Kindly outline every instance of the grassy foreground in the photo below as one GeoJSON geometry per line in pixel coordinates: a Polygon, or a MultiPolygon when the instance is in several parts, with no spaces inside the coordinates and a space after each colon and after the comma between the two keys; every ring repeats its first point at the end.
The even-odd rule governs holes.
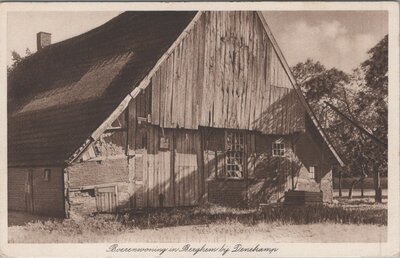
{"type": "MultiPolygon", "coordinates": [[[[83,217],[76,219],[56,220],[46,219],[28,223],[25,225],[9,227],[9,242],[16,242],[156,242],[208,241],[254,241],[259,240],[277,242],[368,242],[375,242],[386,241],[387,210],[381,206],[360,209],[353,207],[347,208],[340,206],[321,206],[298,207],[270,206],[259,209],[234,209],[215,206],[175,209],[149,212],[141,214],[109,215],[97,215],[93,217],[83,217]]],[[[10,213],[11,219],[15,221],[20,214],[10,213]]]]}
{"type": "Polygon", "coordinates": [[[260,223],[253,226],[249,226],[236,222],[223,222],[206,225],[196,225],[172,227],[168,227],[157,229],[145,229],[125,228],[121,231],[107,232],[110,227],[94,229],[72,230],[34,230],[20,226],[16,226],[9,228],[9,242],[14,243],[123,243],[146,242],[150,243],[157,242],[191,242],[218,243],[237,242],[241,243],[252,242],[297,242],[301,243],[306,242],[323,242],[327,243],[354,242],[374,243],[387,241],[387,227],[375,225],[361,225],[322,223],[303,225],[296,225],[272,223],[260,223]]]}

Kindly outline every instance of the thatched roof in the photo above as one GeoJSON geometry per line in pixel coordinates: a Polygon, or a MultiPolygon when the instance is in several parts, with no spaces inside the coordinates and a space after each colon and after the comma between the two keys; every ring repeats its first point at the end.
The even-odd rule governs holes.
{"type": "Polygon", "coordinates": [[[197,12],[125,12],[101,26],[79,36],[51,45],[27,58],[8,76],[8,166],[56,165],[63,163],[111,113],[123,98],[137,86],[194,17],[197,12]]]}

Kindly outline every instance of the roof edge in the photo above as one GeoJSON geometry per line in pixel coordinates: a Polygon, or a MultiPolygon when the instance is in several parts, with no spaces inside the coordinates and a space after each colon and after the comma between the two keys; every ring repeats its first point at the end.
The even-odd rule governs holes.
{"type": "Polygon", "coordinates": [[[264,16],[261,11],[256,11],[263,25],[264,29],[268,36],[276,53],[277,53],[278,58],[290,80],[298,96],[306,109],[306,110],[317,129],[333,154],[338,162],[342,167],[345,165],[343,161],[331,143],[328,137],[325,133],[323,129],[305,98],[293,75],[287,62],[268,25],[264,16]]]}
{"type": "Polygon", "coordinates": [[[73,153],[67,160],[67,164],[73,163],[79,156],[90,144],[92,142],[98,139],[100,136],[125,109],[129,104],[131,100],[136,98],[139,93],[143,90],[146,89],[149,84],[150,80],[156,72],[160,67],[163,62],[168,58],[175,49],[189,33],[193,28],[196,23],[205,11],[198,11],[190,22],[182,32],[171,45],[168,49],[159,59],[150,71],[140,82],[137,86],[133,85],[133,89],[120,103],[117,107],[102,123],[97,129],[93,131],[86,141],[76,150],[73,153]]]}

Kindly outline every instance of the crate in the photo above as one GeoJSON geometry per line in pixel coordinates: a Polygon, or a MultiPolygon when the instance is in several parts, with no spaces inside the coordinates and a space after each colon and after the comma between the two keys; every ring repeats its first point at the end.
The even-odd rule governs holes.
{"type": "Polygon", "coordinates": [[[298,191],[295,190],[291,190],[286,192],[285,193],[284,205],[299,205],[318,204],[322,204],[323,202],[323,193],[321,192],[298,191]]]}

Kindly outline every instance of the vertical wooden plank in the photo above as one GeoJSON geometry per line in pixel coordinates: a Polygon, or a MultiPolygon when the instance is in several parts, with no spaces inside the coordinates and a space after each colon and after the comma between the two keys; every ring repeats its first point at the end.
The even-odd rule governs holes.
{"type": "Polygon", "coordinates": [[[153,125],[158,125],[159,123],[159,92],[160,88],[159,79],[159,71],[157,71],[154,75],[151,80],[152,81],[151,85],[152,89],[152,97],[151,102],[152,108],[151,121],[153,125]]]}
{"type": "Polygon", "coordinates": [[[205,155],[206,150],[205,145],[206,147],[205,138],[205,129],[201,128],[200,129],[199,134],[200,140],[200,148],[199,159],[198,163],[200,164],[200,170],[201,174],[200,177],[200,200],[201,202],[206,201],[206,181],[208,173],[208,164],[207,159],[206,161],[208,155],[205,155]]]}
{"type": "Polygon", "coordinates": [[[283,129],[283,134],[288,134],[287,122],[288,114],[288,100],[289,96],[288,93],[288,89],[286,88],[284,88],[284,94],[282,102],[283,106],[283,126],[282,131],[283,129]]]}
{"type": "Polygon", "coordinates": [[[261,97],[262,99],[260,105],[260,122],[259,124],[260,128],[264,127],[266,111],[265,106],[268,101],[266,82],[266,67],[265,69],[267,59],[265,46],[266,44],[266,37],[262,30],[260,30],[261,34],[260,35],[261,40],[260,49],[261,53],[260,72],[260,77],[261,93],[261,97]]]}
{"type": "Polygon", "coordinates": [[[148,199],[149,193],[149,188],[148,171],[148,160],[147,155],[145,152],[143,155],[143,184],[145,188],[143,194],[143,203],[144,207],[149,207],[149,197],[148,199]]]}
{"type": "Polygon", "coordinates": [[[184,172],[183,176],[184,178],[183,191],[184,205],[187,206],[188,206],[188,202],[190,197],[190,186],[189,188],[190,181],[190,177],[189,172],[190,172],[189,168],[188,159],[190,155],[189,150],[189,137],[188,133],[185,132],[183,135],[183,141],[184,149],[183,147],[184,152],[183,157],[183,162],[184,172]]]}
{"type": "Polygon", "coordinates": [[[190,128],[191,124],[189,121],[189,118],[192,114],[191,84],[193,75],[193,63],[191,62],[193,57],[193,52],[191,51],[193,47],[193,30],[189,32],[189,33],[185,39],[183,57],[184,61],[182,69],[186,73],[183,75],[181,75],[183,80],[183,88],[185,93],[183,102],[185,107],[181,111],[181,126],[185,128],[190,128]]]}
{"type": "Polygon", "coordinates": [[[211,35],[211,16],[214,15],[214,12],[206,12],[205,15],[205,36],[204,41],[205,39],[204,60],[204,64],[203,89],[201,111],[200,117],[201,117],[200,121],[201,121],[200,125],[203,126],[208,126],[209,99],[210,85],[210,67],[211,57],[210,53],[211,45],[210,41],[211,35]]]}
{"type": "Polygon", "coordinates": [[[168,58],[164,63],[164,64],[160,66],[159,73],[160,77],[160,81],[159,102],[160,102],[159,107],[159,124],[161,127],[165,127],[164,117],[165,113],[165,103],[167,94],[166,89],[166,67],[168,63],[168,58]]]}
{"type": "Polygon", "coordinates": [[[183,150],[185,154],[183,156],[183,163],[184,171],[183,178],[184,176],[183,193],[184,202],[183,200],[185,206],[188,206],[188,203],[190,195],[190,188],[188,187],[190,183],[189,168],[188,164],[188,160],[189,156],[190,156],[188,146],[189,148],[189,139],[185,129],[185,133],[183,135],[183,150]]]}
{"type": "Polygon", "coordinates": [[[175,162],[176,156],[175,150],[176,148],[176,141],[174,131],[171,130],[169,133],[170,137],[170,160],[169,160],[171,179],[171,193],[172,193],[171,197],[171,201],[174,207],[175,206],[177,205],[175,195],[175,188],[177,188],[176,181],[176,175],[175,166],[176,160],[175,162]]]}
{"type": "Polygon", "coordinates": [[[214,110],[214,122],[215,126],[223,126],[222,120],[223,98],[223,67],[224,43],[221,44],[222,40],[221,32],[222,28],[221,22],[219,22],[219,15],[217,18],[213,26],[215,26],[215,35],[213,35],[213,46],[215,49],[215,58],[214,73],[215,77],[214,82],[215,80],[214,87],[214,98],[217,100],[213,102],[215,105],[214,110]]]}
{"type": "Polygon", "coordinates": [[[234,71],[233,75],[234,81],[233,93],[232,112],[233,110],[231,123],[233,128],[238,128],[238,114],[240,107],[240,81],[239,83],[240,75],[240,46],[237,37],[238,30],[240,30],[240,11],[234,11],[233,14],[234,22],[234,26],[231,25],[230,28],[231,41],[233,44],[233,49],[232,53],[234,58],[233,63],[234,64],[233,71],[234,71]]]}
{"type": "Polygon", "coordinates": [[[199,34],[198,42],[199,40],[198,55],[199,55],[198,60],[198,79],[195,81],[197,82],[195,94],[196,94],[196,102],[197,106],[196,109],[197,114],[194,118],[195,120],[194,122],[195,128],[198,128],[198,125],[201,125],[202,108],[204,91],[203,92],[204,86],[203,88],[204,84],[205,68],[205,55],[206,55],[205,51],[206,39],[205,41],[206,33],[206,25],[205,20],[206,14],[203,13],[202,17],[200,18],[200,22],[198,23],[200,32],[199,32],[198,36],[199,34]]]}
{"type": "Polygon", "coordinates": [[[180,130],[179,135],[181,148],[180,149],[181,151],[179,167],[180,165],[180,183],[181,181],[180,188],[180,201],[181,205],[185,206],[185,168],[186,170],[185,161],[185,154],[183,153],[186,153],[185,148],[184,136],[183,136],[181,131],[180,130]]]}
{"type": "Polygon", "coordinates": [[[171,123],[171,127],[175,128],[179,125],[181,113],[181,109],[184,105],[184,100],[182,104],[183,95],[185,95],[185,91],[183,90],[183,86],[182,77],[180,73],[182,67],[182,63],[184,58],[182,58],[183,46],[182,41],[176,48],[174,52],[174,58],[173,60],[174,64],[172,76],[172,100],[171,123]]]}
{"type": "Polygon", "coordinates": [[[155,186],[155,206],[158,207],[159,205],[159,196],[161,192],[160,189],[162,183],[160,179],[159,168],[158,155],[157,151],[158,147],[158,136],[157,127],[154,126],[153,129],[152,137],[153,139],[153,147],[154,157],[153,159],[154,163],[153,168],[154,166],[155,176],[154,184],[155,186]]]}
{"type": "Polygon", "coordinates": [[[129,128],[127,132],[128,145],[127,148],[127,155],[132,155],[135,153],[136,145],[136,139],[135,135],[137,130],[136,124],[138,123],[136,121],[137,117],[136,112],[137,114],[136,107],[136,100],[134,99],[133,101],[132,99],[128,105],[128,122],[127,127],[129,128]]]}
{"type": "Polygon", "coordinates": [[[168,207],[173,206],[172,195],[173,197],[173,195],[171,191],[172,187],[170,183],[170,179],[172,178],[169,163],[170,159],[170,151],[163,151],[162,154],[162,164],[163,164],[162,168],[164,172],[165,176],[164,180],[165,180],[164,184],[165,184],[164,192],[165,194],[166,206],[168,207]]]}
{"type": "Polygon", "coordinates": [[[192,46],[190,50],[190,54],[193,58],[189,60],[189,64],[191,67],[192,73],[191,71],[190,78],[188,81],[189,85],[188,86],[190,89],[190,94],[191,102],[190,101],[191,115],[185,114],[185,121],[187,124],[187,128],[194,129],[198,128],[197,127],[194,123],[193,119],[197,116],[196,105],[196,97],[195,93],[196,89],[196,85],[198,78],[198,57],[199,59],[198,52],[199,45],[198,42],[198,35],[199,25],[200,24],[196,23],[192,31],[191,36],[192,46]]]}
{"type": "Polygon", "coordinates": [[[189,68],[189,62],[188,64],[189,59],[187,58],[189,54],[189,50],[191,46],[190,39],[190,31],[186,38],[185,38],[181,44],[182,46],[181,59],[180,66],[181,66],[178,72],[180,77],[179,106],[179,116],[178,121],[179,127],[184,128],[185,126],[185,112],[189,112],[190,115],[192,111],[187,109],[189,105],[191,106],[189,101],[188,90],[187,86],[188,82],[187,80],[189,75],[192,71],[189,68]]]}
{"type": "Polygon", "coordinates": [[[251,97],[250,120],[251,122],[250,129],[254,129],[258,127],[257,126],[255,116],[255,112],[258,99],[257,94],[257,80],[258,72],[257,74],[258,58],[258,54],[257,50],[258,48],[257,33],[257,29],[258,25],[257,22],[258,18],[256,14],[256,13],[253,12],[253,21],[254,21],[252,33],[253,42],[252,47],[252,56],[253,58],[251,71],[252,69],[252,93],[251,97]]]}
{"type": "Polygon", "coordinates": [[[213,12],[213,13],[210,26],[211,26],[211,32],[209,44],[210,44],[210,68],[209,66],[210,72],[210,79],[209,84],[210,82],[209,89],[210,89],[209,94],[209,106],[208,125],[211,126],[215,125],[214,116],[215,118],[215,101],[216,103],[215,94],[215,75],[216,57],[216,51],[214,39],[215,39],[216,31],[217,13],[221,13],[219,12],[213,12]]]}
{"type": "Polygon", "coordinates": [[[243,114],[245,102],[245,69],[244,69],[246,61],[245,52],[245,31],[246,21],[245,12],[243,11],[239,11],[240,23],[240,33],[237,38],[238,42],[239,56],[239,91],[238,95],[240,104],[238,108],[237,117],[237,127],[239,128],[243,128],[243,114]]]}
{"type": "Polygon", "coordinates": [[[154,155],[153,154],[149,154],[147,155],[148,161],[148,171],[149,189],[149,205],[150,207],[154,207],[154,193],[155,189],[154,184],[154,176],[153,159],[154,155]]]}
{"type": "Polygon", "coordinates": [[[163,152],[159,150],[157,156],[157,161],[160,179],[159,178],[160,189],[159,187],[160,194],[162,194],[164,198],[163,200],[163,204],[165,208],[167,205],[167,201],[166,186],[166,182],[165,177],[166,179],[167,172],[164,168],[164,152],[163,152]]]}
{"type": "Polygon", "coordinates": [[[284,107],[283,103],[284,93],[285,89],[283,88],[279,88],[279,94],[280,92],[279,101],[279,117],[277,118],[279,123],[279,128],[278,133],[282,135],[283,134],[283,130],[284,114],[284,107]]]}
{"type": "Polygon", "coordinates": [[[246,117],[247,101],[247,90],[249,86],[248,83],[248,65],[249,57],[248,53],[249,41],[248,37],[249,25],[249,17],[248,12],[243,11],[242,14],[242,24],[243,22],[242,29],[242,45],[241,49],[243,57],[243,79],[242,83],[243,85],[242,104],[240,116],[240,128],[247,129],[248,129],[248,125],[246,117]]]}
{"type": "Polygon", "coordinates": [[[226,100],[224,104],[226,105],[226,111],[224,127],[227,128],[232,128],[231,123],[233,96],[233,62],[232,47],[229,41],[230,36],[229,33],[230,33],[229,26],[233,20],[233,16],[232,12],[222,12],[221,18],[221,22],[223,26],[223,30],[225,41],[224,40],[225,48],[225,57],[224,62],[225,66],[224,71],[224,80],[226,83],[226,98],[223,100],[226,100]]]}
{"type": "Polygon", "coordinates": [[[165,158],[165,165],[169,172],[169,197],[170,206],[175,206],[175,192],[174,194],[175,181],[174,176],[175,178],[174,172],[175,174],[174,165],[174,144],[175,144],[172,133],[169,133],[168,136],[170,140],[170,147],[168,153],[165,158]]]}
{"type": "Polygon", "coordinates": [[[195,158],[194,145],[194,136],[193,131],[190,131],[190,139],[189,137],[190,143],[190,148],[189,146],[190,152],[190,163],[189,161],[190,167],[189,171],[190,177],[191,179],[189,185],[190,193],[190,205],[194,205],[195,195],[196,179],[195,181],[196,171],[196,166],[194,162],[193,161],[194,156],[195,158]]]}
{"type": "Polygon", "coordinates": [[[173,89],[172,85],[173,81],[174,61],[175,52],[173,52],[168,58],[166,64],[167,62],[166,79],[166,95],[165,99],[164,120],[164,127],[171,127],[171,121],[172,105],[173,89]]]}
{"type": "Polygon", "coordinates": [[[249,75],[248,76],[247,101],[248,105],[247,106],[245,115],[247,118],[247,126],[249,130],[253,129],[252,111],[254,103],[254,74],[255,76],[254,67],[254,19],[255,14],[254,12],[250,12],[250,16],[249,41],[249,66],[248,71],[249,75]]]}
{"type": "Polygon", "coordinates": [[[214,75],[213,80],[213,122],[214,126],[221,126],[222,122],[222,103],[221,98],[223,98],[223,77],[224,73],[223,66],[223,54],[225,50],[224,46],[226,39],[222,33],[223,30],[222,25],[222,19],[224,12],[219,11],[214,13],[210,26],[214,27],[213,28],[210,42],[214,51],[214,64],[213,71],[214,75]]]}
{"type": "Polygon", "coordinates": [[[187,196],[186,201],[186,205],[190,205],[193,188],[192,175],[194,174],[192,173],[191,158],[192,154],[191,149],[191,135],[190,131],[187,131],[186,140],[186,144],[187,152],[185,152],[190,154],[188,155],[186,155],[186,176],[187,180],[186,181],[187,183],[185,188],[186,190],[187,196]]]}
{"type": "Polygon", "coordinates": [[[257,124],[255,126],[257,129],[259,126],[259,122],[260,110],[261,100],[260,93],[261,89],[260,80],[261,72],[260,74],[261,58],[260,47],[259,26],[258,26],[254,29],[256,29],[256,33],[254,34],[255,40],[255,50],[254,48],[255,54],[255,64],[254,69],[256,73],[255,78],[256,91],[255,100],[254,121],[257,121],[257,124]]]}
{"type": "Polygon", "coordinates": [[[174,131],[173,132],[173,136],[175,144],[173,151],[174,159],[172,160],[174,160],[173,164],[170,165],[174,167],[174,206],[179,206],[179,191],[180,187],[179,176],[180,172],[179,174],[179,157],[178,148],[180,148],[178,137],[179,136],[176,130],[174,131]]]}
{"type": "Polygon", "coordinates": [[[237,113],[238,107],[238,92],[239,84],[238,86],[239,68],[239,60],[240,56],[237,49],[238,47],[238,43],[236,39],[235,30],[240,27],[240,25],[238,19],[238,11],[233,11],[232,14],[233,23],[231,23],[229,27],[230,35],[230,40],[232,45],[232,49],[233,77],[233,88],[231,106],[231,111],[232,109],[230,123],[231,127],[229,128],[236,128],[237,113]]]}

